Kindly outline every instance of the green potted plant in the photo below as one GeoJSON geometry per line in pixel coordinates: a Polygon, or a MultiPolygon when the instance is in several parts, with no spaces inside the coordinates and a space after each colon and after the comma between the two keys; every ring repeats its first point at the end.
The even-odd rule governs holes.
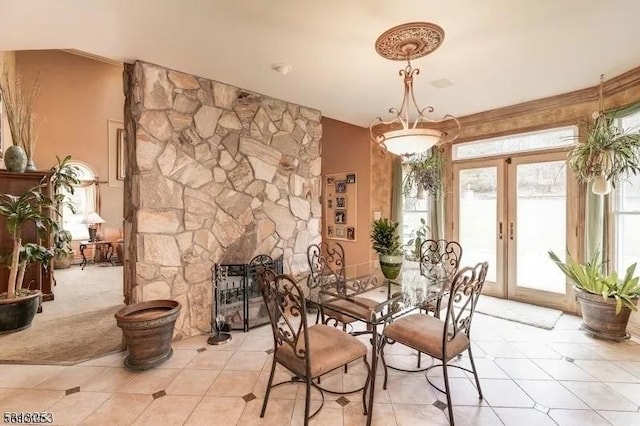
{"type": "Polygon", "coordinates": [[[422,193],[434,193],[442,189],[442,169],[443,165],[441,155],[434,150],[434,153],[430,155],[424,154],[413,157],[402,166],[405,168],[405,174],[402,185],[403,189],[404,196],[414,196],[422,199],[422,193]]]}
{"type": "Polygon", "coordinates": [[[22,244],[22,231],[27,224],[32,223],[41,237],[45,238],[50,231],[56,229],[56,223],[51,217],[50,210],[55,212],[55,202],[43,194],[42,185],[32,188],[21,195],[5,194],[0,194],[0,214],[6,218],[6,226],[13,239],[13,248],[11,254],[9,268],[8,289],[6,293],[0,294],[0,334],[24,329],[30,326],[40,302],[41,294],[40,290],[28,290],[23,287],[24,272],[28,263],[35,261],[47,265],[51,258],[44,252],[48,250],[36,244],[22,244]]]}
{"type": "Polygon", "coordinates": [[[408,250],[405,255],[407,260],[414,261],[419,261],[420,257],[420,249],[422,244],[428,237],[429,231],[430,233],[430,228],[428,227],[424,218],[420,218],[420,226],[411,232],[411,237],[405,246],[408,250]]]}
{"type": "Polygon", "coordinates": [[[373,222],[370,237],[373,244],[373,249],[378,253],[381,268],[384,276],[388,279],[396,279],[400,272],[403,260],[403,253],[401,247],[400,238],[398,232],[398,222],[390,221],[384,217],[373,222]]]}
{"type": "MultiPolygon", "coordinates": [[[[51,168],[49,180],[52,186],[57,211],[61,212],[65,206],[73,213],[75,213],[75,206],[71,203],[68,194],[73,195],[74,191],[74,186],[80,183],[78,176],[78,167],[71,164],[71,156],[68,155],[62,159],[56,156],[57,164],[51,168]]],[[[69,268],[73,261],[74,252],[71,245],[72,235],[69,231],[62,229],[61,216],[57,216],[58,230],[53,234],[54,250],[54,269],[60,269],[69,268]]]]}
{"type": "Polygon", "coordinates": [[[600,91],[600,107],[598,112],[594,113],[595,123],[587,123],[587,133],[585,141],[577,144],[568,154],[568,164],[581,182],[592,183],[592,191],[596,194],[606,195],[620,181],[640,172],[640,131],[633,131],[622,129],[614,125],[612,119],[607,117],[603,110],[602,97],[602,86],[604,76],[601,76],[600,91]]]}
{"type": "Polygon", "coordinates": [[[71,247],[72,235],[69,231],[59,229],[53,234],[54,250],[54,269],[65,269],[70,267],[73,261],[75,251],[71,247]]]}
{"type": "Polygon", "coordinates": [[[550,251],[549,256],[560,269],[574,284],[576,296],[580,303],[583,319],[583,329],[593,336],[616,341],[624,340],[629,337],[626,330],[631,311],[637,311],[637,303],[640,292],[639,276],[635,276],[636,263],[628,267],[624,277],[619,277],[615,271],[606,276],[602,274],[601,264],[598,264],[599,252],[595,252],[590,260],[584,264],[580,264],[567,253],[567,262],[562,262],[554,252],[550,251]]]}

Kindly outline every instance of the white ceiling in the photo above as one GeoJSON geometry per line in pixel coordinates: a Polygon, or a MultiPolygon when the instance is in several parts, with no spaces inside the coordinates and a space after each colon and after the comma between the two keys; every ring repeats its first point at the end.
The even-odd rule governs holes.
{"type": "Polygon", "coordinates": [[[228,83],[268,95],[320,109],[325,116],[367,127],[373,118],[400,104],[403,84],[397,72],[404,64],[385,60],[376,54],[373,44],[380,33],[397,24],[414,21],[428,21],[440,25],[446,33],[443,45],[433,54],[415,61],[421,72],[416,81],[416,96],[421,106],[432,105],[439,114],[464,115],[597,85],[601,72],[610,78],[640,65],[639,0],[438,0],[18,0],[0,0],[0,50],[49,49],[76,49],[122,61],[143,60],[228,83]],[[271,70],[271,64],[284,61],[294,67],[286,77],[271,70]],[[440,90],[428,83],[446,78],[454,84],[440,90]]]}

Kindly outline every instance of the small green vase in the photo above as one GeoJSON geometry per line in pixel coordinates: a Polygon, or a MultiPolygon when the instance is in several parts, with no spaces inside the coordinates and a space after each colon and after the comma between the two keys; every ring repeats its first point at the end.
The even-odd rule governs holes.
{"type": "Polygon", "coordinates": [[[26,154],[24,150],[21,146],[13,145],[6,149],[4,156],[4,163],[7,170],[12,172],[16,172],[23,173],[26,168],[28,159],[26,154]]]}

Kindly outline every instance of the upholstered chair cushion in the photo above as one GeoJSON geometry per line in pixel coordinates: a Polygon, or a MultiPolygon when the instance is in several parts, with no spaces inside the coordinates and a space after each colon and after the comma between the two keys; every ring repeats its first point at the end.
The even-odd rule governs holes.
{"type": "Polygon", "coordinates": [[[456,335],[455,338],[447,343],[446,356],[443,357],[442,351],[442,347],[444,327],[444,321],[435,318],[425,314],[414,314],[401,317],[385,327],[383,334],[388,338],[397,342],[411,347],[419,351],[430,355],[442,360],[448,361],[469,347],[469,340],[465,334],[461,332],[456,335]]]}
{"type": "MultiPolygon", "coordinates": [[[[308,328],[310,350],[307,355],[310,361],[310,369],[311,377],[315,378],[367,355],[367,347],[356,338],[340,330],[330,326],[319,324],[308,328]]],[[[275,353],[276,360],[301,377],[306,376],[304,358],[300,358],[294,354],[293,347],[284,343],[275,353]]],[[[304,342],[304,336],[300,335],[300,342],[304,342]]]]}
{"type": "Polygon", "coordinates": [[[358,303],[353,303],[345,299],[337,299],[325,301],[323,304],[323,308],[324,312],[327,317],[335,318],[339,323],[347,324],[356,321],[360,319],[365,320],[370,320],[373,309],[380,303],[364,297],[355,297],[354,300],[358,303]],[[340,312],[330,309],[333,305],[340,311],[349,311],[353,316],[346,315],[340,312]]]}

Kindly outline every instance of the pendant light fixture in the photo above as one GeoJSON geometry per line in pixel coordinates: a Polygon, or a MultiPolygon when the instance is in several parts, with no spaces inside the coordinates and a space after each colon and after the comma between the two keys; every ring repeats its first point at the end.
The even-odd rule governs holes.
{"type": "Polygon", "coordinates": [[[441,119],[431,119],[425,115],[434,112],[434,107],[419,108],[414,94],[413,83],[414,77],[420,73],[420,69],[412,67],[411,61],[429,54],[439,47],[444,38],[444,30],[437,25],[425,22],[413,22],[394,27],[383,33],[376,41],[376,51],[383,57],[390,60],[407,61],[407,66],[398,72],[404,81],[404,96],[400,109],[394,108],[389,109],[391,119],[385,120],[381,117],[377,117],[370,125],[370,134],[373,141],[380,145],[383,151],[406,157],[425,152],[437,144],[444,142],[450,142],[457,138],[460,132],[460,123],[454,116],[446,115],[441,119]]]}

